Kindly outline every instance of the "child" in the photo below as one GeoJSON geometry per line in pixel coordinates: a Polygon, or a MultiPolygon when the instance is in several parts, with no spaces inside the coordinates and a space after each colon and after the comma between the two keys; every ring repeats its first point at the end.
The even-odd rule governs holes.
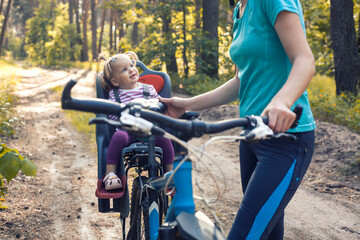
{"type": "MultiPolygon", "coordinates": [[[[124,54],[117,54],[108,59],[106,59],[103,55],[99,54],[99,61],[105,61],[102,78],[100,82],[101,86],[107,91],[109,92],[109,100],[125,103],[137,98],[143,98],[146,91],[149,96],[147,98],[157,98],[159,97],[156,91],[152,85],[145,85],[138,82],[139,78],[139,72],[136,67],[136,61],[138,58],[134,52],[127,52],[124,54]]],[[[107,190],[119,189],[123,186],[119,177],[115,174],[117,165],[121,157],[121,153],[123,148],[128,146],[135,141],[135,137],[130,136],[127,131],[117,130],[112,137],[109,145],[106,162],[106,173],[104,178],[105,188],[107,190]]],[[[174,150],[171,142],[169,139],[162,137],[157,137],[155,141],[156,146],[161,147],[163,151],[163,155],[164,171],[167,172],[173,169],[174,150]]],[[[117,120],[118,116],[109,115],[109,118],[113,120],[117,120]]]]}

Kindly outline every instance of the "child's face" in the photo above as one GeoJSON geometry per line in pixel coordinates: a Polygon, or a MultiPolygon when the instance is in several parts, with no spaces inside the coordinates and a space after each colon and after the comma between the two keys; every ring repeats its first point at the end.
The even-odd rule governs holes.
{"type": "Polygon", "coordinates": [[[113,62],[110,61],[111,67],[113,69],[111,83],[115,86],[120,88],[121,89],[132,89],[136,87],[137,86],[137,82],[139,78],[139,72],[135,65],[128,56],[127,56],[123,54],[118,54],[113,62]]]}

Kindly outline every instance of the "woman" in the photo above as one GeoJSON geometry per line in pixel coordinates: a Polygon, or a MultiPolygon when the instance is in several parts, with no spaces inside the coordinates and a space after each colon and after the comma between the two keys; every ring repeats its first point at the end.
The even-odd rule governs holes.
{"type": "Polygon", "coordinates": [[[298,138],[296,142],[282,139],[262,141],[256,144],[240,143],[240,155],[241,177],[244,195],[241,205],[227,239],[283,239],[284,229],[284,210],[298,187],[310,163],[314,148],[314,136],[315,122],[313,118],[307,96],[306,88],[310,82],[315,72],[314,58],[306,39],[302,9],[299,0],[242,0],[237,5],[234,11],[233,41],[230,48],[230,55],[237,67],[235,76],[220,87],[204,94],[187,99],[175,98],[160,100],[168,105],[168,115],[177,117],[187,110],[197,111],[235,101],[239,96],[240,104],[240,116],[255,115],[269,116],[269,127],[275,132],[287,132],[293,134],[298,138]],[[289,129],[295,119],[295,115],[290,109],[299,103],[305,108],[299,124],[295,129],[289,129]]]}

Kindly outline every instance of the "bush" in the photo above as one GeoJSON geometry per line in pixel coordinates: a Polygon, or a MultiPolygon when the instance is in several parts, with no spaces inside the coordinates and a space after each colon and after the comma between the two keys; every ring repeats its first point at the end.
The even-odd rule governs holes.
{"type": "Polygon", "coordinates": [[[308,89],[309,99],[315,118],[326,121],[335,123],[346,126],[358,133],[360,133],[360,93],[356,96],[343,94],[336,96],[335,89],[336,91],[335,83],[334,79],[329,77],[323,76],[315,76],[310,85],[308,89]]]}
{"type": "Polygon", "coordinates": [[[208,76],[204,74],[197,74],[187,78],[183,78],[177,75],[171,75],[172,89],[176,91],[186,93],[192,95],[196,95],[201,94],[214,89],[218,87],[227,81],[230,77],[226,75],[223,75],[219,78],[213,78],[208,76]]]}
{"type": "MultiPolygon", "coordinates": [[[[20,79],[18,75],[21,69],[12,62],[4,60],[0,60],[0,131],[0,136],[11,136],[15,133],[12,125],[17,119],[12,117],[14,113],[13,109],[16,99],[12,93],[14,90],[16,85],[20,79]]],[[[0,140],[0,209],[6,208],[3,204],[5,201],[5,197],[7,189],[5,186],[4,178],[8,182],[17,175],[20,170],[27,176],[35,176],[37,171],[35,165],[32,161],[21,155],[19,153],[16,149],[10,149],[0,140]]]]}
{"type": "Polygon", "coordinates": [[[12,117],[13,115],[13,106],[16,101],[16,97],[12,94],[11,94],[14,90],[17,83],[20,79],[17,74],[22,69],[18,67],[14,63],[1,59],[0,62],[0,73],[1,71],[0,78],[0,136],[11,136],[14,134],[14,130],[11,124],[18,119],[12,117]]]}

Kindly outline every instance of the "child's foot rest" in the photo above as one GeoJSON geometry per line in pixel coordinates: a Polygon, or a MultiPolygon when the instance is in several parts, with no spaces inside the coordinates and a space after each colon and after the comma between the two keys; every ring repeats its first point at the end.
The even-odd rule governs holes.
{"type": "Polygon", "coordinates": [[[120,198],[124,195],[125,191],[126,183],[126,176],[124,175],[120,177],[123,186],[121,189],[111,190],[105,190],[105,185],[102,179],[98,179],[97,184],[97,188],[95,194],[97,198],[103,199],[120,198]]]}

